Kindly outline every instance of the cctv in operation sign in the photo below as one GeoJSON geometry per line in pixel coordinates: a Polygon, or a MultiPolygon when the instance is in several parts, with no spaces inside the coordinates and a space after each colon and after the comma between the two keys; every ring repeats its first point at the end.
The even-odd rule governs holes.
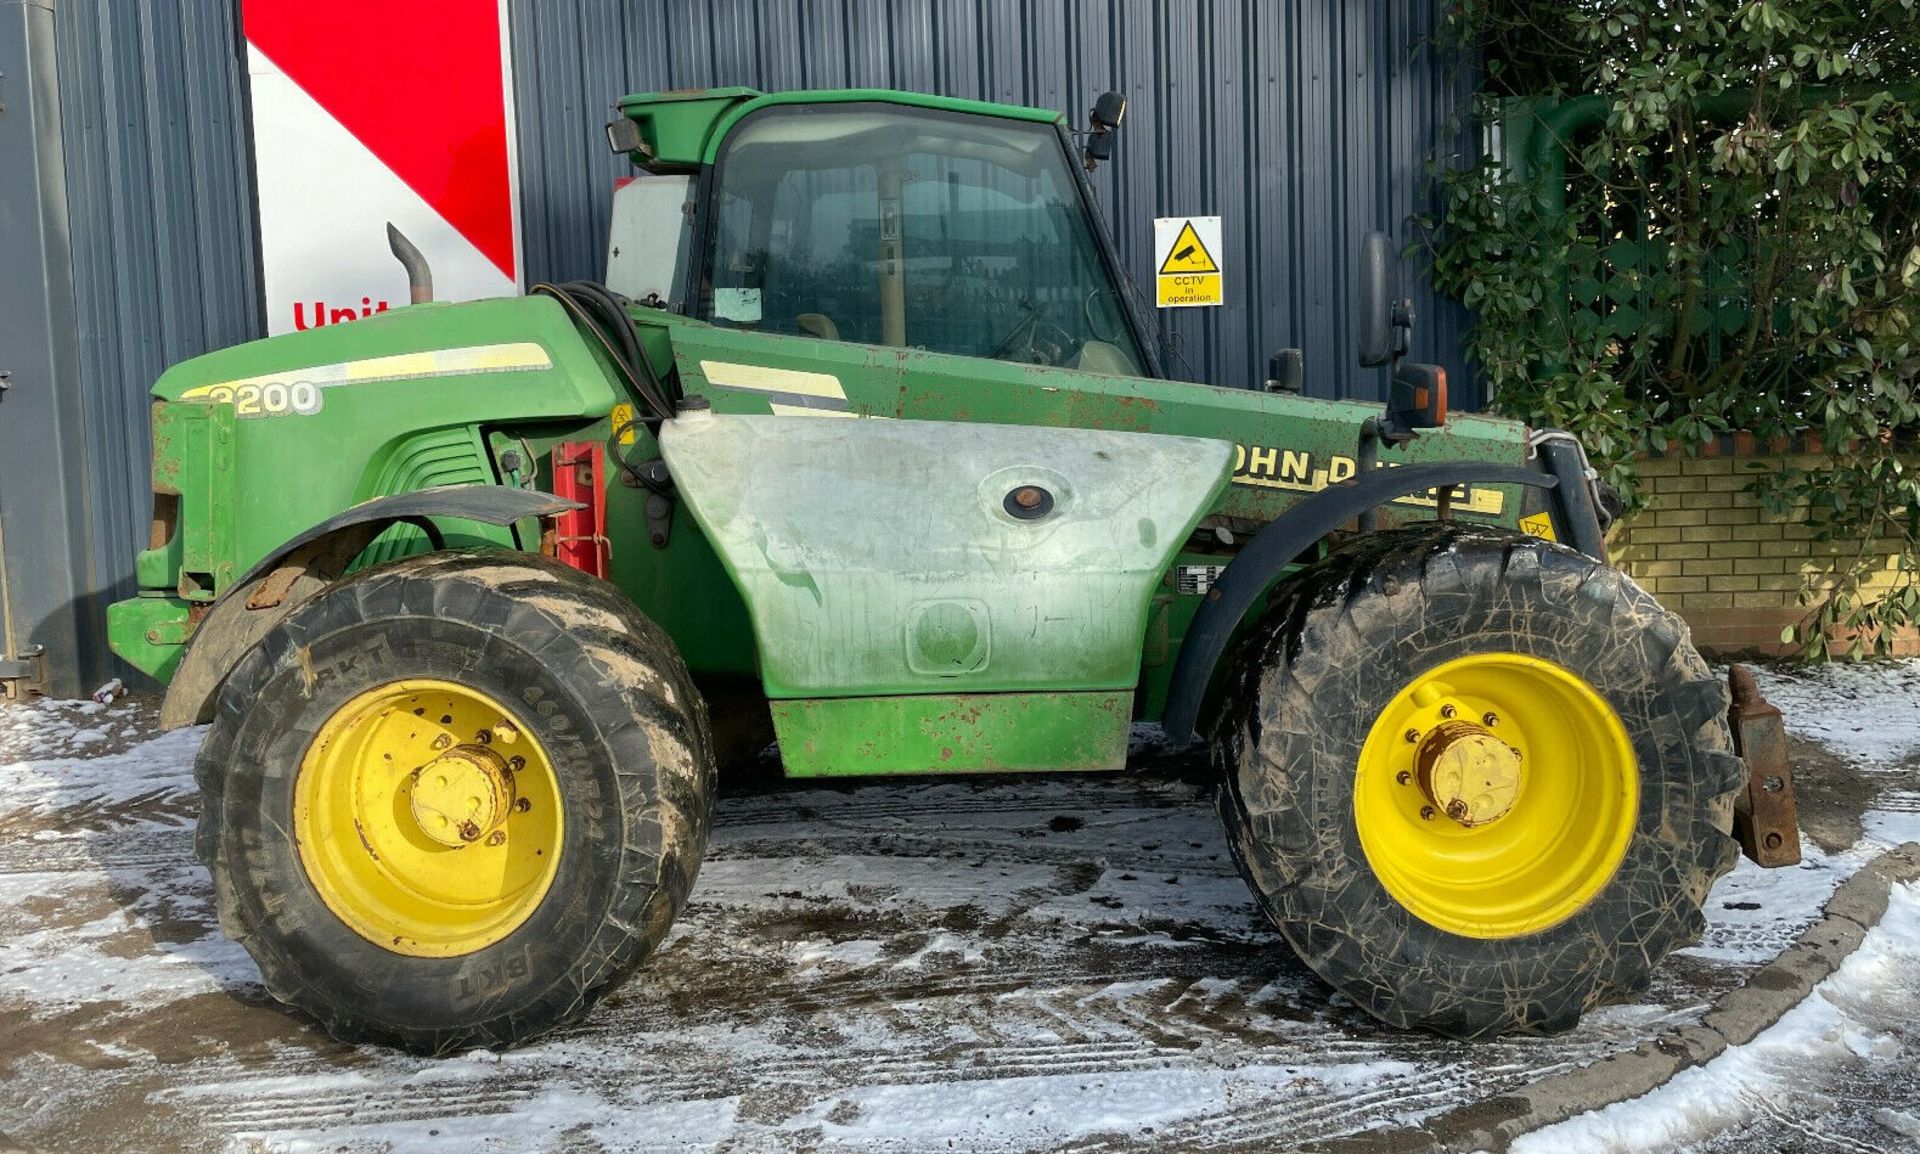
{"type": "Polygon", "coordinates": [[[1221,218],[1217,216],[1156,218],[1154,255],[1157,306],[1161,308],[1216,306],[1224,304],[1223,277],[1217,256],[1221,249],[1221,218]]]}

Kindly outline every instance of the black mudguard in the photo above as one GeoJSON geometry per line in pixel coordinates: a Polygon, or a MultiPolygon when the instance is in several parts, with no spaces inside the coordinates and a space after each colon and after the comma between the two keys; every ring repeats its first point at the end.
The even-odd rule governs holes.
{"type": "Polygon", "coordinates": [[[542,492],[488,485],[467,485],[424,489],[365,501],[319,523],[283,543],[222,592],[196,630],[169,685],[161,709],[161,727],[168,730],[209,721],[219,687],[236,662],[292,610],[342,574],[375,537],[398,522],[421,528],[436,549],[444,543],[433,518],[450,517],[500,526],[580,507],[578,503],[542,492]]]}
{"type": "Polygon", "coordinates": [[[1208,593],[1185,634],[1172,675],[1163,723],[1167,737],[1177,744],[1193,740],[1202,702],[1234,633],[1258,599],[1281,573],[1331,532],[1363,513],[1402,496],[1464,484],[1495,485],[1515,484],[1551,490],[1561,485],[1559,477],[1531,469],[1462,461],[1429,463],[1382,469],[1325,490],[1297,504],[1264,527],[1228,564],[1208,593]]]}

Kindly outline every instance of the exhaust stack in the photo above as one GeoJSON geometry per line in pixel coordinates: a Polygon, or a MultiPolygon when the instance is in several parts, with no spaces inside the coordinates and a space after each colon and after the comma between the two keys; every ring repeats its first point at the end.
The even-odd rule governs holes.
{"type": "Polygon", "coordinates": [[[387,222],[387,233],[391,250],[407,272],[411,304],[427,303],[433,299],[431,271],[423,254],[392,222],[387,222]]]}

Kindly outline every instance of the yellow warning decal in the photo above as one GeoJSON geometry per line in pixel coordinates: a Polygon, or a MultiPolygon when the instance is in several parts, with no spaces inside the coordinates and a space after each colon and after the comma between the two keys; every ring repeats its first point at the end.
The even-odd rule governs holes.
{"type": "Polygon", "coordinates": [[[1220,269],[1195,229],[1191,220],[1184,223],[1165,259],[1158,270],[1161,275],[1171,275],[1185,273],[1218,273],[1220,269]]]}
{"type": "Polygon", "coordinates": [[[1519,525],[1524,532],[1551,542],[1558,540],[1553,528],[1551,515],[1547,511],[1520,518],[1519,525]]]}
{"type": "Polygon", "coordinates": [[[613,406],[610,415],[610,424],[619,445],[631,445],[635,443],[639,427],[633,406],[624,402],[613,406]]]}

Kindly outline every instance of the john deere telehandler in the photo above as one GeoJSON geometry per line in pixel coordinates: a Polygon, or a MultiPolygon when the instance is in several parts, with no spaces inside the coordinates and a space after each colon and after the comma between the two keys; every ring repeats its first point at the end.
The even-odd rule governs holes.
{"type": "MultiPolygon", "coordinates": [[[[1727,697],[1676,619],[1605,560],[1600,494],[1572,437],[1447,410],[1444,372],[1403,360],[1409,316],[1392,301],[1383,239],[1363,252],[1360,361],[1391,374],[1386,406],[1305,398],[1289,355],[1266,387],[1222,388],[1171,380],[1093,204],[1086,170],[1111,152],[1124,101],[1103,97],[1085,134],[1052,112],[878,90],[767,94],[733,88],[625,97],[608,138],[640,171],[617,195],[607,284],[539,285],[525,298],[420,305],[212,353],[174,367],[155,385],[153,538],[136,562],[140,592],[109,611],[116,652],[166,683],[165,724],[205,723],[198,852],[214,876],[222,925],[256,958],[268,989],[336,1034],[429,1052],[519,1043],[578,1016],[648,959],[688,897],[708,836],[720,750],[768,718],[788,776],[1119,770],[1135,722],[1211,749],[1229,843],[1261,907],[1310,967],[1380,1019],[1466,1038],[1568,1028],[1596,1002],[1642,989],[1660,958],[1700,935],[1707,887],[1736,860],[1733,820],[1750,773],[1732,745],[1727,697]]],[[[420,301],[431,274],[396,234],[420,301]]]]}

